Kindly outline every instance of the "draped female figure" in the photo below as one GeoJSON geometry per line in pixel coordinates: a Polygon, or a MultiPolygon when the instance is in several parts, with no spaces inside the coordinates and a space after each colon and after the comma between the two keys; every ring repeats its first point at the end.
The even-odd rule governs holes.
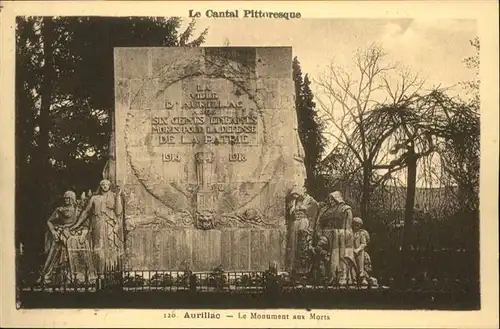
{"type": "Polygon", "coordinates": [[[312,250],[312,236],[318,212],[318,204],[312,197],[307,194],[303,188],[299,187],[294,187],[289,194],[287,202],[286,212],[287,226],[287,233],[285,267],[289,273],[293,275],[304,276],[309,273],[311,266],[311,261],[308,253],[312,250]]]}
{"type": "Polygon", "coordinates": [[[336,191],[328,195],[324,207],[321,209],[318,222],[318,227],[330,241],[331,255],[329,270],[329,275],[331,279],[338,279],[339,283],[344,284],[346,281],[348,273],[347,263],[345,258],[349,258],[349,261],[354,261],[352,221],[353,217],[351,207],[345,203],[340,192],[336,191]]]}
{"type": "Polygon", "coordinates": [[[73,191],[66,191],[63,196],[64,205],[55,210],[47,221],[48,231],[46,235],[46,243],[45,248],[47,253],[47,257],[42,270],[41,276],[38,281],[39,282],[58,284],[73,282],[81,282],[86,281],[90,282],[95,279],[95,273],[90,252],[90,242],[87,238],[88,226],[82,224],[78,230],[70,230],[70,228],[77,220],[80,209],[77,204],[76,196],[73,191]]]}
{"type": "Polygon", "coordinates": [[[103,274],[105,269],[106,263],[111,264],[120,261],[123,255],[124,249],[123,214],[123,204],[121,191],[114,192],[110,190],[111,184],[109,180],[102,180],[96,194],[92,196],[86,206],[82,211],[77,222],[74,224],[72,229],[78,229],[85,220],[89,220],[90,233],[95,265],[99,275],[103,274]]]}

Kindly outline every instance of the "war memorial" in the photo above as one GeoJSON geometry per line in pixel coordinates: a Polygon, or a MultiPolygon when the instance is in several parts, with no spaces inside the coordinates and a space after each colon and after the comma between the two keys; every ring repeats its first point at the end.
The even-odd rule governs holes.
{"type": "MultiPolygon", "coordinates": [[[[392,278],[380,283],[371,266],[370,234],[363,228],[363,220],[353,215],[350,205],[344,201],[342,191],[333,191],[323,200],[316,200],[306,192],[304,150],[299,138],[295,102],[291,47],[199,47],[114,48],[114,82],[115,106],[108,160],[95,190],[77,197],[75,192],[69,190],[63,195],[64,205],[56,209],[48,222],[48,250],[46,260],[33,291],[66,292],[120,292],[107,305],[123,305],[122,293],[161,291],[177,294],[171,301],[185,306],[201,300],[199,292],[209,292],[223,299],[222,294],[232,291],[246,292],[247,297],[254,293],[274,296],[277,307],[287,300],[294,305],[320,300],[304,298],[306,291],[322,292],[324,300],[332,301],[331,294],[343,294],[335,301],[378,305],[386,298],[393,307],[399,307],[403,292],[391,289],[392,278]],[[292,298],[281,295],[284,291],[301,292],[292,298]]],[[[416,300],[434,301],[436,295],[425,293],[416,300]]],[[[88,297],[93,305],[105,303],[101,297],[88,297]]],[[[218,306],[212,299],[206,306],[218,306]]]]}
{"type": "Polygon", "coordinates": [[[179,270],[186,266],[195,271],[206,271],[220,265],[225,269],[238,270],[265,270],[272,261],[284,266],[285,237],[285,197],[294,185],[303,185],[305,177],[302,146],[298,137],[293,102],[294,85],[291,76],[291,48],[208,48],[190,49],[168,48],[115,49],[115,83],[116,101],[114,146],[116,159],[110,168],[110,179],[123,188],[126,201],[125,225],[127,229],[126,249],[128,267],[139,269],[166,269],[179,270]]]}

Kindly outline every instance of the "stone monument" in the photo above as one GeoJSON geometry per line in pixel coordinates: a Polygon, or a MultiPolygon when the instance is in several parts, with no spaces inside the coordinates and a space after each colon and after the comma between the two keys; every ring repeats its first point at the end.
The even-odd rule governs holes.
{"type": "Polygon", "coordinates": [[[220,265],[226,270],[263,270],[268,268],[270,263],[276,262],[283,268],[285,256],[286,232],[284,198],[295,185],[304,185],[305,171],[302,146],[297,133],[297,119],[294,106],[294,83],[292,77],[292,49],[287,47],[204,47],[200,48],[116,48],[114,56],[115,88],[115,103],[114,131],[111,148],[113,152],[109,175],[124,192],[125,207],[126,255],[125,265],[130,269],[143,270],[179,270],[208,271],[220,265]]]}

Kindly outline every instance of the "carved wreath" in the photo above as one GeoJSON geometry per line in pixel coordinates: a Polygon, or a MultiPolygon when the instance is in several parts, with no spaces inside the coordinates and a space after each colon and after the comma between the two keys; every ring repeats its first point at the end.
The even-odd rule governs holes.
{"type": "MultiPolygon", "coordinates": [[[[160,176],[152,174],[150,170],[141,166],[141,160],[148,159],[153,152],[151,148],[147,149],[130,147],[133,145],[143,145],[149,134],[149,111],[138,110],[132,110],[139,100],[144,98],[144,93],[155,78],[159,78],[161,87],[150,99],[154,99],[160,96],[167,88],[185,78],[203,75],[201,59],[188,57],[168,64],[155,76],[146,81],[134,94],[127,112],[125,130],[125,143],[127,159],[135,176],[148,193],[167,207],[175,211],[187,211],[191,214],[192,218],[196,218],[196,210],[189,206],[184,210],[178,204],[191,205],[190,201],[192,193],[175,182],[165,183],[160,176]],[[157,182],[162,182],[161,187],[157,182]]],[[[272,155],[272,151],[263,140],[261,160],[251,176],[259,181],[269,181],[278,166],[279,158],[272,155]],[[265,162],[269,159],[273,160],[265,162]]],[[[234,83],[250,95],[244,85],[245,72],[235,70],[235,66],[231,64],[227,70],[222,66],[214,72],[213,78],[224,78],[234,83]]],[[[234,219],[252,224],[253,219],[248,221],[246,217],[234,212],[222,216],[228,224],[234,219]]],[[[255,97],[251,97],[257,107],[257,111],[261,117],[262,99],[258,93],[255,97]]],[[[258,195],[257,191],[245,204],[249,203],[258,195]]],[[[261,119],[262,126],[265,132],[265,122],[261,119]]],[[[261,225],[259,221],[254,224],[261,225]]],[[[216,66],[217,63],[210,62],[216,66]]],[[[223,65],[228,65],[228,61],[223,65]]]]}

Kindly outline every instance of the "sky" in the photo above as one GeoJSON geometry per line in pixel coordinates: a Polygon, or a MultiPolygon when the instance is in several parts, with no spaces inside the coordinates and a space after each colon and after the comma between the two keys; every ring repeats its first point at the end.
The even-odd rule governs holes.
{"type": "Polygon", "coordinates": [[[199,19],[196,25],[198,33],[209,28],[205,46],[222,46],[228,41],[230,46],[292,46],[293,55],[298,57],[303,71],[313,79],[317,78],[333,60],[336,64],[344,66],[351,64],[354,53],[357,49],[365,47],[374,42],[380,44],[388,54],[388,59],[403,64],[421,75],[432,85],[450,86],[460,81],[473,78],[474,74],[462,64],[463,58],[474,55],[474,49],[468,42],[477,35],[475,20],[427,20],[397,19],[393,20],[377,19],[316,19],[280,20],[263,20],[255,21],[239,19],[199,19]]]}
{"type": "MultiPolygon", "coordinates": [[[[331,63],[349,69],[353,62],[353,58],[357,50],[365,48],[374,43],[379,44],[386,51],[388,62],[401,64],[427,81],[423,88],[430,88],[434,86],[449,87],[454,86],[452,90],[457,93],[462,93],[461,87],[457,86],[457,82],[474,79],[475,72],[465,67],[462,59],[475,55],[475,50],[468,42],[478,35],[475,20],[373,19],[328,19],[268,20],[255,21],[239,19],[201,19],[197,21],[196,28],[198,33],[208,28],[205,46],[292,46],[293,56],[297,56],[301,64],[302,72],[307,73],[313,82],[311,86],[313,93],[319,94],[319,88],[316,88],[314,81],[320,77],[331,63]]],[[[402,170],[401,179],[406,175],[402,170]]],[[[328,148],[324,155],[328,155],[328,148]]]]}

